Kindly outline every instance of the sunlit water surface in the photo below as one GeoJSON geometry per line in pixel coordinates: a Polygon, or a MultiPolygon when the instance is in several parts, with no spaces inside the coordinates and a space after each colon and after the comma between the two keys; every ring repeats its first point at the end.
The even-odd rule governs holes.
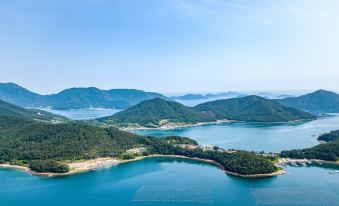
{"type": "MultiPolygon", "coordinates": [[[[303,167],[287,167],[288,174],[279,177],[246,179],[227,175],[220,169],[212,165],[195,161],[169,158],[151,158],[146,160],[124,164],[105,169],[59,178],[50,178],[35,176],[16,170],[0,169],[0,206],[6,206],[33,205],[37,206],[76,205],[88,206],[99,205],[156,205],[193,205],[252,206],[256,205],[291,206],[314,206],[318,205],[327,206],[334,206],[339,205],[339,174],[331,175],[329,171],[339,168],[335,165],[322,165],[303,167]]],[[[169,130],[156,130],[138,131],[138,134],[159,136],[176,135],[191,137],[202,144],[212,144],[228,148],[235,148],[251,150],[280,151],[286,149],[309,147],[318,144],[316,138],[319,134],[335,129],[339,129],[339,116],[320,119],[315,121],[297,124],[255,124],[235,123],[219,125],[211,125],[169,130]]]]}
{"type": "Polygon", "coordinates": [[[87,120],[104,117],[112,115],[122,110],[113,109],[99,108],[75,109],[69,110],[59,110],[47,109],[47,108],[43,110],[63,116],[73,120],[87,120]]]}
{"type": "Polygon", "coordinates": [[[339,116],[332,116],[308,122],[296,123],[274,124],[252,123],[227,123],[220,125],[208,125],[193,127],[181,128],[169,130],[152,130],[132,131],[138,134],[153,136],[170,136],[172,135],[189,137],[197,141],[201,144],[210,144],[219,146],[227,149],[231,148],[238,149],[242,149],[256,151],[278,152],[285,150],[310,147],[319,144],[317,137],[321,134],[332,130],[339,129],[339,116]]]}

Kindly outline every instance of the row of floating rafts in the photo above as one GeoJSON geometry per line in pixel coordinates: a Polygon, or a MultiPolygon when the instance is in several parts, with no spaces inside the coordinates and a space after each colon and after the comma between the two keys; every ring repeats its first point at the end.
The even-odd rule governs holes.
{"type": "Polygon", "coordinates": [[[339,173],[339,170],[333,170],[329,171],[329,174],[335,174],[339,173]]]}
{"type": "MultiPolygon", "coordinates": [[[[288,165],[295,166],[307,166],[308,164],[312,164],[312,161],[305,159],[296,159],[282,158],[280,162],[279,161],[279,165],[284,166],[288,165]]],[[[332,170],[328,172],[330,173],[328,174],[339,174],[339,170],[332,170]]],[[[317,163],[321,164],[323,163],[319,162],[317,163]]]]}
{"type": "Polygon", "coordinates": [[[282,166],[290,165],[293,166],[307,166],[307,165],[312,163],[313,162],[306,159],[301,159],[295,160],[297,159],[292,159],[282,158],[280,163],[278,163],[282,166]]]}
{"type": "Polygon", "coordinates": [[[99,161],[97,162],[93,165],[88,166],[88,170],[89,169],[93,171],[97,170],[97,168],[100,168],[112,166],[118,164],[118,161],[116,160],[108,160],[106,161],[99,161]]]}
{"type": "Polygon", "coordinates": [[[295,166],[307,166],[307,164],[311,164],[311,162],[290,162],[290,165],[295,166]]]}

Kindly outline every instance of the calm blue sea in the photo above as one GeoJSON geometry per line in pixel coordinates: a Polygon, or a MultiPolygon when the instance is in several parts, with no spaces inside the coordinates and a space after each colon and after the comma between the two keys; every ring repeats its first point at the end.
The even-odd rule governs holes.
{"type": "MultiPolygon", "coordinates": [[[[246,179],[226,175],[223,171],[212,165],[195,161],[169,158],[154,158],[141,161],[123,164],[114,167],[66,177],[50,178],[35,176],[19,171],[7,169],[0,169],[0,206],[36,205],[34,206],[74,205],[90,206],[97,205],[125,205],[129,206],[150,205],[211,205],[234,206],[265,206],[269,205],[276,206],[332,206],[339,205],[339,174],[331,175],[329,171],[335,169],[339,170],[338,166],[332,165],[316,165],[305,167],[287,167],[288,174],[279,177],[246,179]]],[[[160,136],[177,135],[190,137],[202,144],[212,144],[228,148],[235,148],[252,150],[279,151],[286,149],[309,147],[318,144],[316,140],[318,134],[339,128],[339,117],[336,116],[298,124],[250,124],[236,123],[204,126],[170,130],[138,131],[139,134],[160,136]]]]}
{"type": "Polygon", "coordinates": [[[44,110],[49,112],[63,116],[73,120],[86,120],[110,116],[122,110],[113,109],[99,108],[88,108],[86,109],[78,109],[66,110],[62,110],[44,109],[44,110]]]}
{"type": "Polygon", "coordinates": [[[220,125],[207,125],[203,126],[182,128],[170,130],[151,130],[133,131],[138,134],[153,136],[169,136],[174,135],[188,137],[196,140],[201,144],[211,144],[226,148],[243,149],[253,151],[279,152],[283,150],[302,148],[310,147],[319,144],[317,138],[320,134],[334,130],[339,129],[339,116],[333,116],[331,117],[321,118],[317,120],[308,122],[298,123],[273,124],[251,123],[227,123],[220,125]]]}

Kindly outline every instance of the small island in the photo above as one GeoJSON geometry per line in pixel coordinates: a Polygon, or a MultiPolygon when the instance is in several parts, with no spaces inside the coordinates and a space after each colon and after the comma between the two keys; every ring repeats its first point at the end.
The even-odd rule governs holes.
{"type": "Polygon", "coordinates": [[[146,129],[171,129],[179,127],[196,126],[207,124],[217,124],[236,121],[245,122],[275,123],[297,121],[312,120],[316,118],[314,115],[300,110],[284,106],[275,101],[262,98],[258,96],[248,96],[244,97],[208,102],[192,107],[185,106],[179,103],[165,100],[160,98],[151,99],[140,103],[123,111],[117,113],[112,116],[90,121],[91,124],[95,124],[101,126],[112,126],[127,130],[146,129]]]}

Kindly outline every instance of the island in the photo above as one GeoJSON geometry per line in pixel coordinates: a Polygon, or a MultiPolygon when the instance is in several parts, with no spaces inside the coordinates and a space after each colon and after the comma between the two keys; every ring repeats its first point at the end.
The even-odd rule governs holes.
{"type": "Polygon", "coordinates": [[[197,110],[214,117],[217,119],[225,119],[248,122],[271,122],[269,123],[278,122],[286,122],[304,120],[311,120],[316,118],[315,116],[309,113],[290,107],[285,106],[273,100],[266,99],[259,96],[253,95],[244,97],[213,101],[200,104],[194,107],[197,110]]]}
{"type": "Polygon", "coordinates": [[[209,93],[205,95],[199,94],[187,94],[180,96],[175,96],[171,97],[172,99],[177,100],[187,101],[194,100],[204,100],[213,98],[216,99],[216,98],[223,99],[229,98],[240,97],[247,96],[244,94],[239,93],[228,91],[230,92],[214,93],[209,93]]]}
{"type": "Polygon", "coordinates": [[[179,96],[175,96],[171,97],[172,99],[179,100],[187,101],[192,100],[202,100],[210,98],[204,95],[198,94],[185,94],[187,95],[179,96]]]}
{"type": "Polygon", "coordinates": [[[117,113],[112,116],[98,119],[91,122],[97,123],[104,126],[114,126],[119,128],[136,129],[159,128],[172,128],[193,125],[203,124],[216,122],[215,118],[208,115],[202,113],[198,111],[193,108],[185,106],[177,102],[169,101],[159,98],[155,98],[143,102],[125,110],[117,113]]]}
{"type": "Polygon", "coordinates": [[[217,124],[225,122],[237,121],[250,122],[264,122],[268,123],[277,122],[286,122],[293,121],[312,120],[316,118],[314,115],[297,109],[284,106],[275,101],[262,98],[258,96],[247,96],[245,97],[214,101],[201,104],[194,107],[188,107],[179,103],[158,98],[147,100],[123,111],[117,113],[112,116],[98,119],[90,122],[102,126],[112,126],[128,130],[139,129],[157,128],[162,129],[170,129],[178,127],[193,126],[205,124],[217,124]]]}

